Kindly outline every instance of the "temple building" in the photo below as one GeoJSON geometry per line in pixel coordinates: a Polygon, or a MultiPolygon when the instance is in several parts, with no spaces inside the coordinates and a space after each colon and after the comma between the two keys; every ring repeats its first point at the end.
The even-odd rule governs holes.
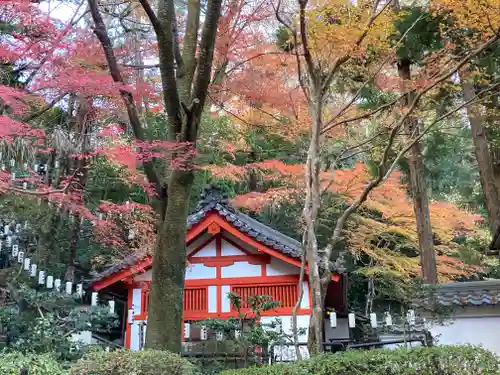
{"type": "MultiPolygon", "coordinates": [[[[300,242],[285,235],[234,209],[220,190],[212,187],[206,190],[194,213],[188,217],[188,229],[186,238],[187,254],[187,266],[185,276],[184,310],[183,319],[191,327],[183,339],[187,345],[205,339],[195,322],[209,318],[229,318],[237,315],[229,302],[228,292],[236,293],[245,301],[248,296],[259,295],[268,295],[280,303],[277,308],[263,313],[262,321],[280,318],[284,330],[290,330],[292,310],[299,296],[299,277],[302,251],[300,242]]],[[[116,309],[122,320],[120,344],[132,350],[140,350],[143,346],[147,322],[152,260],[150,256],[143,257],[132,255],[100,274],[92,281],[90,288],[100,294],[107,294],[122,302],[122,307],[116,309]]],[[[329,319],[329,315],[325,315],[325,339],[349,339],[345,295],[345,278],[334,273],[327,292],[326,311],[336,311],[336,328],[332,329],[329,319]]],[[[298,312],[298,327],[308,328],[311,309],[311,298],[309,282],[306,274],[303,284],[304,293],[298,312]]],[[[302,342],[307,342],[307,333],[298,338],[302,342]]]]}

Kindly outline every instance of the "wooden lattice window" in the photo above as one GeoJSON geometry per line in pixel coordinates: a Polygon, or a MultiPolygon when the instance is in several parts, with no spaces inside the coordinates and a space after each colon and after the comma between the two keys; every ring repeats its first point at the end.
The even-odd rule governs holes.
{"type": "Polygon", "coordinates": [[[201,288],[193,288],[185,289],[184,296],[184,312],[208,312],[208,294],[206,286],[201,288]]]}
{"type": "Polygon", "coordinates": [[[232,287],[232,292],[238,295],[242,298],[242,308],[250,308],[247,304],[247,300],[249,296],[266,295],[271,296],[273,300],[278,301],[281,308],[293,308],[297,302],[298,294],[298,289],[297,284],[286,284],[284,285],[275,285],[253,286],[236,286],[232,287]]]}
{"type": "MultiPolygon", "coordinates": [[[[199,288],[191,288],[185,289],[184,296],[184,312],[208,312],[208,295],[206,286],[199,288]]],[[[143,293],[142,313],[147,315],[149,300],[150,292],[143,293]]]]}

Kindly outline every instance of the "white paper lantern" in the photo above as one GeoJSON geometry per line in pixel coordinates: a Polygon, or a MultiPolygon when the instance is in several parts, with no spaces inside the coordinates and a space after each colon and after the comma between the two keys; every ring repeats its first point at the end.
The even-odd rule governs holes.
{"type": "Polygon", "coordinates": [[[45,284],[45,271],[42,270],[40,271],[39,272],[38,284],[41,285],[45,284]]]}
{"type": "Polygon", "coordinates": [[[376,313],[371,313],[370,315],[370,319],[371,327],[373,328],[377,328],[378,325],[376,313]]]}
{"type": "Polygon", "coordinates": [[[76,285],[76,292],[80,298],[83,297],[83,284],[80,283],[76,285]]]}
{"type": "Polygon", "coordinates": [[[12,255],[13,257],[17,257],[19,252],[19,246],[16,244],[15,243],[12,247],[12,255]]]}
{"type": "Polygon", "coordinates": [[[200,339],[203,341],[207,340],[208,336],[208,331],[206,327],[204,326],[201,327],[200,335],[200,339]]]}
{"type": "Polygon", "coordinates": [[[23,189],[26,190],[27,190],[28,186],[28,183],[27,182],[23,182],[23,189]]]}
{"type": "Polygon", "coordinates": [[[350,313],[349,312],[348,317],[349,328],[354,328],[356,324],[355,322],[356,318],[355,320],[355,315],[354,313],[350,313]]]}
{"type": "Polygon", "coordinates": [[[59,292],[61,287],[61,279],[55,279],[54,282],[54,286],[55,290],[59,292]]]}
{"type": "Polygon", "coordinates": [[[37,265],[35,264],[31,264],[30,275],[32,277],[36,277],[37,273],[37,265]]]}
{"type": "Polygon", "coordinates": [[[391,314],[388,312],[386,312],[385,317],[385,322],[386,326],[391,326],[393,325],[392,318],[391,314]]]}
{"type": "Polygon", "coordinates": [[[185,339],[189,339],[190,337],[190,327],[191,329],[190,323],[184,323],[184,337],[185,339]]]}
{"type": "Polygon", "coordinates": [[[54,280],[53,276],[49,275],[48,277],[47,275],[46,286],[48,289],[52,289],[54,285],[54,280]]]}
{"type": "Polygon", "coordinates": [[[18,263],[23,263],[24,257],[24,252],[20,251],[19,253],[18,251],[17,257],[18,263]]]}
{"type": "Polygon", "coordinates": [[[29,258],[25,258],[24,261],[24,266],[23,268],[25,271],[29,271],[30,269],[30,265],[31,259],[29,258]]]}
{"type": "Polygon", "coordinates": [[[67,295],[71,295],[72,293],[72,282],[68,281],[66,283],[66,288],[65,286],[66,293],[67,295]]]}
{"type": "Polygon", "coordinates": [[[219,341],[223,341],[223,332],[219,331],[216,334],[216,340],[219,341]]]}
{"type": "Polygon", "coordinates": [[[110,300],[109,302],[108,300],[109,312],[110,314],[114,314],[115,312],[115,302],[114,300],[110,300]]]}
{"type": "Polygon", "coordinates": [[[98,300],[98,294],[97,292],[93,292],[91,296],[91,306],[97,306],[98,300]]]}
{"type": "Polygon", "coordinates": [[[337,316],[336,312],[331,312],[329,317],[330,321],[330,327],[332,328],[336,328],[337,326],[337,316]]]}

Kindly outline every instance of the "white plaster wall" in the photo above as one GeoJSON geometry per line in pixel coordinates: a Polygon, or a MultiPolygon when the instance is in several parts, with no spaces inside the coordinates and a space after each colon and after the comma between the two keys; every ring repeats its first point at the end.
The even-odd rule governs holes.
{"type": "Polygon", "coordinates": [[[309,283],[305,281],[303,283],[303,296],[302,298],[300,307],[303,309],[309,309],[310,307],[310,302],[309,287],[309,283]]]}
{"type": "Polygon", "coordinates": [[[215,286],[209,286],[208,289],[208,312],[211,313],[216,313],[217,311],[217,287],[215,286]]]}
{"type": "Polygon", "coordinates": [[[222,311],[220,312],[230,312],[231,308],[230,302],[228,296],[227,296],[230,291],[230,286],[228,285],[223,285],[221,288],[221,305],[222,303],[221,309],[222,311]]]}
{"type": "Polygon", "coordinates": [[[281,260],[275,258],[271,258],[271,262],[266,265],[266,271],[268,276],[293,275],[300,274],[300,269],[281,260]]]}
{"type": "Polygon", "coordinates": [[[242,241],[237,237],[230,233],[225,231],[223,231],[223,235],[231,240],[231,241],[235,243],[244,249],[248,252],[254,254],[258,254],[259,252],[254,248],[250,246],[242,241]]]}
{"type": "Polygon", "coordinates": [[[337,317],[337,325],[335,329],[330,326],[330,318],[328,317],[324,320],[325,338],[325,343],[332,339],[336,340],[341,339],[349,339],[349,333],[348,318],[341,318],[337,317]]]}
{"type": "Polygon", "coordinates": [[[191,253],[205,242],[211,237],[213,236],[211,235],[213,234],[205,233],[190,243],[187,247],[187,255],[189,256],[190,252],[191,253]]]}
{"type": "Polygon", "coordinates": [[[214,239],[203,248],[193,255],[193,258],[200,257],[212,257],[216,256],[216,243],[215,239],[214,239]]]}
{"type": "Polygon", "coordinates": [[[194,263],[189,265],[186,269],[185,278],[186,280],[199,279],[207,279],[216,278],[216,267],[208,267],[203,264],[199,263],[194,263]]]}
{"type": "Polygon", "coordinates": [[[253,265],[246,262],[235,262],[232,266],[222,267],[221,274],[222,278],[228,278],[249,277],[257,277],[261,276],[261,265],[253,265]]]}
{"type": "MultiPolygon", "coordinates": [[[[186,280],[199,279],[207,279],[216,277],[216,267],[207,267],[200,263],[191,263],[186,269],[185,276],[186,280]]],[[[149,271],[134,276],[134,281],[141,282],[148,281],[152,281],[152,274],[151,270],[147,270],[149,271]]]]}
{"type": "Polygon", "coordinates": [[[445,326],[433,325],[429,327],[432,334],[436,339],[439,345],[459,345],[463,344],[480,345],[500,355],[500,341],[498,332],[500,331],[500,317],[496,316],[488,317],[457,317],[445,326]]]}
{"type": "Polygon", "coordinates": [[[231,256],[246,255],[245,253],[240,250],[230,243],[224,240],[222,240],[222,250],[221,252],[222,256],[231,256]]]}

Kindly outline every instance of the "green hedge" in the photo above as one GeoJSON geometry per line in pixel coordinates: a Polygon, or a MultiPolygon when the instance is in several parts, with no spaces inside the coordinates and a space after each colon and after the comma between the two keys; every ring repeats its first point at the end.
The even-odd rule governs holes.
{"type": "Polygon", "coordinates": [[[25,355],[19,352],[6,352],[4,353],[0,353],[0,375],[18,375],[23,368],[28,370],[28,375],[63,375],[64,373],[56,360],[49,355],[25,355]]]}
{"type": "Polygon", "coordinates": [[[70,368],[69,374],[72,375],[171,375],[193,375],[197,373],[196,367],[184,359],[177,355],[166,351],[148,350],[140,351],[118,350],[109,352],[100,351],[87,354],[70,368]]]}
{"type": "Polygon", "coordinates": [[[220,375],[362,375],[495,375],[500,375],[500,366],[499,358],[493,353],[479,347],[467,346],[441,346],[429,348],[401,349],[394,350],[382,349],[362,351],[356,350],[333,354],[325,354],[306,360],[291,364],[281,364],[256,368],[224,371],[220,375]]]}

